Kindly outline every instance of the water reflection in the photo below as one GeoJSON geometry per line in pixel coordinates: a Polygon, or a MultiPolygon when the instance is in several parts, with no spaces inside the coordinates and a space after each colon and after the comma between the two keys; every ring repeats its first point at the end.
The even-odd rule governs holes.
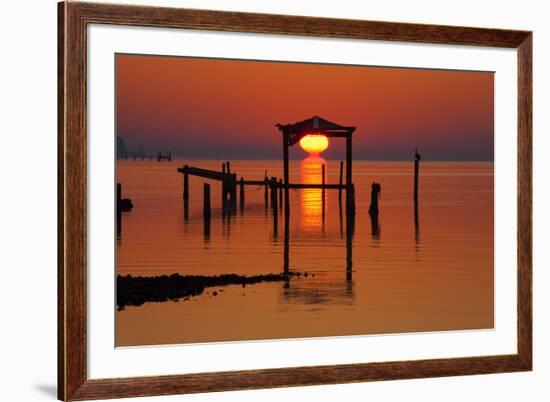
{"type": "MultiPolygon", "coordinates": [[[[342,274],[331,272],[318,273],[302,272],[301,276],[285,282],[282,288],[282,297],[284,301],[299,305],[354,305],[353,266],[353,239],[355,232],[355,215],[346,207],[345,220],[345,239],[346,255],[341,267],[342,274]]],[[[306,189],[300,189],[299,204],[301,215],[301,225],[305,231],[314,232],[308,236],[316,239],[319,235],[319,228],[324,234],[324,225],[327,214],[328,190],[322,189],[306,189]]],[[[326,160],[317,156],[310,156],[302,161],[300,165],[301,181],[306,184],[320,184],[324,182],[323,175],[326,165],[326,160]]],[[[291,270],[290,257],[290,224],[292,205],[285,204],[283,272],[287,273],[291,270]]],[[[340,237],[344,238],[344,229],[342,207],[341,202],[339,208],[340,230],[340,237]]]]}
{"type": "Polygon", "coordinates": [[[353,283],[350,281],[335,281],[331,278],[318,278],[304,277],[304,279],[294,279],[283,286],[282,293],[282,297],[285,302],[295,303],[299,305],[354,305],[354,300],[353,283]]]}
{"type": "MultiPolygon", "coordinates": [[[[324,229],[324,224],[327,205],[327,193],[322,189],[317,189],[307,188],[301,190],[300,204],[303,228],[307,231],[320,229],[324,229]]],[[[322,184],[323,179],[322,175],[323,165],[327,163],[324,159],[318,156],[309,156],[302,161],[300,167],[300,173],[301,183],[308,184],[322,184]]]]}

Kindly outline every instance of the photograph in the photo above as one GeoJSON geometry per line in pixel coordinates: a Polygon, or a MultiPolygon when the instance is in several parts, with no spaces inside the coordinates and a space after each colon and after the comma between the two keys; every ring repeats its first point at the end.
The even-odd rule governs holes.
{"type": "Polygon", "coordinates": [[[114,227],[116,291],[116,347],[124,347],[451,331],[495,329],[494,294],[494,71],[479,71],[176,56],[120,53],[114,54],[115,72],[115,199],[114,227]]]}

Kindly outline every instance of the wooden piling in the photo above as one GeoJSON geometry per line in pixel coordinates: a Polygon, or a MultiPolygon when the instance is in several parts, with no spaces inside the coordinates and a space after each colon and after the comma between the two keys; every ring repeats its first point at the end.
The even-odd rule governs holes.
{"type": "Polygon", "coordinates": [[[277,180],[274,176],[271,179],[271,202],[273,217],[273,234],[274,240],[277,240],[278,236],[278,210],[277,199],[278,201],[277,192],[277,180]]]}
{"type": "Polygon", "coordinates": [[[184,212],[184,220],[187,221],[189,217],[189,182],[188,165],[185,165],[183,170],[184,172],[183,190],[184,212]]]}
{"type": "Polygon", "coordinates": [[[189,198],[189,180],[188,169],[188,165],[185,165],[183,171],[184,169],[184,173],[183,192],[183,200],[186,202],[188,202],[189,198]]]}
{"type": "Polygon", "coordinates": [[[414,162],[414,202],[416,206],[418,202],[418,189],[419,169],[419,160],[417,157],[414,162]]]}
{"type": "Polygon", "coordinates": [[[117,228],[117,238],[121,238],[122,228],[122,220],[121,215],[122,217],[120,205],[121,205],[121,183],[117,183],[117,201],[116,208],[117,228]]]}
{"type": "Polygon", "coordinates": [[[282,208],[283,202],[283,183],[282,179],[279,179],[279,207],[282,208]]]}
{"type": "Polygon", "coordinates": [[[289,133],[285,130],[282,137],[283,145],[283,162],[284,166],[283,177],[285,197],[285,208],[289,207],[289,186],[288,188],[289,180],[289,133]]]}
{"type": "Polygon", "coordinates": [[[283,265],[283,274],[289,274],[290,268],[289,264],[290,260],[290,210],[285,203],[284,214],[284,242],[283,265]]]}
{"type": "Polygon", "coordinates": [[[353,184],[351,184],[351,185],[347,187],[346,196],[346,217],[348,218],[351,216],[355,216],[355,189],[353,184]]]}
{"type": "Polygon", "coordinates": [[[353,240],[355,229],[355,209],[354,196],[355,190],[352,184],[347,191],[346,198],[347,202],[346,209],[346,280],[351,282],[353,273],[353,240]]]}
{"type": "Polygon", "coordinates": [[[339,194],[338,192],[339,200],[339,201],[341,205],[342,197],[342,193],[343,175],[343,161],[340,161],[340,165],[339,180],[339,194]]]}
{"type": "Polygon", "coordinates": [[[237,200],[237,173],[233,173],[229,175],[229,180],[230,186],[229,191],[230,201],[230,205],[232,212],[236,212],[237,200]]]}
{"type": "Polygon", "coordinates": [[[210,186],[210,184],[204,182],[203,187],[203,217],[205,221],[210,221],[211,215],[210,186]]]}
{"type": "Polygon", "coordinates": [[[210,185],[207,183],[203,183],[203,221],[204,237],[205,241],[209,241],[210,237],[211,229],[210,231],[211,223],[211,213],[210,190],[210,185]]]}
{"type": "Polygon", "coordinates": [[[240,207],[242,211],[244,209],[245,197],[245,190],[244,179],[242,176],[239,183],[240,185],[240,207]]]}
{"type": "Polygon", "coordinates": [[[222,214],[225,215],[225,208],[227,200],[227,178],[226,165],[224,161],[222,164],[221,190],[222,210],[222,214]]]}
{"type": "Polygon", "coordinates": [[[264,194],[265,208],[267,208],[268,204],[268,183],[267,172],[266,170],[266,175],[264,178],[264,194]]]}
{"type": "Polygon", "coordinates": [[[271,177],[270,182],[270,186],[269,184],[270,190],[271,206],[274,211],[276,211],[277,207],[277,180],[275,177],[271,177]]]}
{"type": "Polygon", "coordinates": [[[231,172],[230,166],[230,162],[228,161],[226,161],[226,169],[228,174],[232,173],[231,172]]]}
{"type": "Polygon", "coordinates": [[[419,154],[417,149],[415,149],[414,173],[414,196],[413,194],[414,202],[414,208],[415,230],[415,241],[418,242],[419,240],[419,222],[418,199],[418,193],[419,171],[419,166],[421,158],[420,154],[419,154]]]}
{"type": "Polygon", "coordinates": [[[322,219],[323,227],[324,229],[325,213],[325,201],[326,193],[325,189],[326,181],[326,165],[322,164],[322,213],[322,219]]]}
{"type": "Polygon", "coordinates": [[[348,191],[351,189],[352,183],[352,138],[350,134],[346,138],[346,187],[348,191]]]}
{"type": "Polygon", "coordinates": [[[368,212],[371,217],[377,217],[379,212],[379,207],[378,207],[381,189],[381,185],[379,183],[373,182],[371,186],[371,200],[368,212]]]}

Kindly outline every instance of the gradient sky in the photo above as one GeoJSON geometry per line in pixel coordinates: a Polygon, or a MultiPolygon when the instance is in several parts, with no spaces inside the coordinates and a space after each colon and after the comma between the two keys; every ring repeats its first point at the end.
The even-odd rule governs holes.
{"type": "MultiPolygon", "coordinates": [[[[180,157],[194,159],[280,159],[282,155],[281,134],[274,125],[292,123],[317,115],[339,124],[358,127],[353,138],[354,159],[381,160],[410,160],[417,146],[424,160],[463,160],[492,161],[494,124],[493,73],[334,65],[154,56],[120,55],[116,55],[116,105],[117,135],[123,139],[127,148],[136,150],[142,143],[146,152],[170,151],[180,157]]],[[[329,148],[323,155],[326,159],[342,159],[344,155],[344,140],[332,139],[329,148]]],[[[306,155],[297,145],[291,148],[291,157],[298,158],[306,155]]]]}

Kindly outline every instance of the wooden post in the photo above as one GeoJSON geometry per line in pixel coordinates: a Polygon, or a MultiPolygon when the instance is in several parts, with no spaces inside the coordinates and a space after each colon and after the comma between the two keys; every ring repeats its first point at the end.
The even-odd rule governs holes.
{"type": "Polygon", "coordinates": [[[205,240],[210,240],[210,228],[211,214],[210,191],[210,186],[208,183],[204,183],[203,188],[203,214],[204,234],[205,240]]]}
{"type": "Polygon", "coordinates": [[[419,167],[419,159],[415,159],[414,164],[414,202],[416,206],[418,202],[418,187],[419,167]]]}
{"type": "Polygon", "coordinates": [[[282,209],[283,201],[283,183],[282,179],[279,179],[279,205],[282,209]]]}
{"type": "Polygon", "coordinates": [[[211,212],[210,191],[210,184],[204,182],[203,187],[203,216],[205,221],[207,220],[209,221],[211,217],[211,212]]]}
{"type": "Polygon", "coordinates": [[[381,186],[379,183],[373,182],[371,186],[371,200],[368,212],[371,217],[378,216],[379,210],[378,204],[379,202],[380,194],[381,190],[381,186]]]}
{"type": "Polygon", "coordinates": [[[122,192],[121,187],[121,183],[117,183],[117,201],[116,208],[117,228],[117,238],[121,238],[122,227],[121,229],[122,224],[122,220],[121,215],[122,217],[121,210],[121,196],[122,192]]]}
{"type": "Polygon", "coordinates": [[[245,195],[245,190],[244,181],[243,177],[241,177],[240,182],[240,207],[242,211],[244,209],[245,195]]]}
{"type": "Polygon", "coordinates": [[[276,185],[277,181],[275,177],[271,177],[270,184],[269,186],[270,188],[271,207],[275,212],[277,208],[277,190],[276,185]]]}
{"type": "Polygon", "coordinates": [[[348,133],[346,140],[346,205],[346,214],[350,213],[355,214],[355,198],[353,185],[352,178],[352,138],[351,133],[348,133]]]}
{"type": "Polygon", "coordinates": [[[324,163],[322,165],[322,218],[323,228],[324,230],[325,212],[325,201],[326,191],[325,187],[326,183],[326,167],[324,163]]]}
{"type": "Polygon", "coordinates": [[[184,173],[183,192],[183,200],[186,202],[188,202],[189,198],[189,184],[188,165],[185,165],[184,168],[184,173]]]}
{"type": "Polygon", "coordinates": [[[418,244],[419,238],[419,222],[418,201],[418,193],[419,171],[419,166],[421,157],[418,153],[417,149],[415,149],[415,153],[414,176],[414,207],[415,229],[415,240],[418,244]]]}
{"type": "Polygon", "coordinates": [[[228,174],[232,173],[231,172],[230,167],[230,163],[228,160],[226,163],[227,169],[226,169],[228,174]]]}
{"type": "Polygon", "coordinates": [[[188,165],[185,165],[184,168],[183,196],[184,206],[184,220],[187,221],[189,217],[189,182],[188,165]]]}
{"type": "Polygon", "coordinates": [[[224,161],[222,164],[222,174],[221,185],[222,183],[221,189],[222,209],[222,215],[225,215],[225,207],[227,199],[227,188],[226,169],[226,165],[224,161]]]}
{"type": "Polygon", "coordinates": [[[121,201],[121,194],[122,192],[121,187],[121,183],[117,183],[117,211],[120,207],[121,201]]]}
{"type": "Polygon", "coordinates": [[[233,172],[230,176],[230,196],[231,208],[233,212],[236,211],[237,201],[237,174],[233,172]]]}
{"type": "Polygon", "coordinates": [[[415,227],[415,242],[418,243],[420,238],[419,219],[418,205],[415,203],[414,209],[415,227]]]}
{"type": "Polygon", "coordinates": [[[346,215],[347,219],[350,216],[355,216],[355,191],[354,186],[352,183],[347,190],[346,197],[346,215]]]}
{"type": "Polygon", "coordinates": [[[346,188],[349,190],[352,183],[352,137],[350,133],[346,138],[346,188]]]}
{"type": "Polygon", "coordinates": [[[355,228],[355,214],[354,193],[354,188],[353,184],[348,187],[346,197],[347,202],[346,203],[346,279],[348,282],[352,282],[353,268],[353,240],[355,228]]]}
{"type": "Polygon", "coordinates": [[[283,146],[284,168],[284,180],[285,202],[285,206],[288,206],[289,202],[289,194],[288,190],[289,178],[289,148],[288,150],[289,144],[289,135],[285,130],[283,133],[283,146]]]}
{"type": "Polygon", "coordinates": [[[340,166],[339,179],[339,183],[340,187],[339,188],[339,192],[338,197],[339,195],[339,201],[341,205],[342,198],[342,194],[343,176],[343,161],[340,161],[340,166]]]}
{"type": "Polygon", "coordinates": [[[278,234],[278,221],[277,188],[277,180],[275,177],[271,177],[270,185],[271,193],[271,204],[273,216],[273,232],[274,240],[277,240],[278,234]]]}
{"type": "Polygon", "coordinates": [[[289,267],[290,259],[290,211],[289,207],[285,204],[284,225],[284,247],[283,268],[283,272],[285,275],[289,273],[290,265],[289,267]]]}
{"type": "Polygon", "coordinates": [[[265,207],[267,210],[268,202],[268,183],[267,172],[266,175],[264,178],[264,195],[265,207]]]}

